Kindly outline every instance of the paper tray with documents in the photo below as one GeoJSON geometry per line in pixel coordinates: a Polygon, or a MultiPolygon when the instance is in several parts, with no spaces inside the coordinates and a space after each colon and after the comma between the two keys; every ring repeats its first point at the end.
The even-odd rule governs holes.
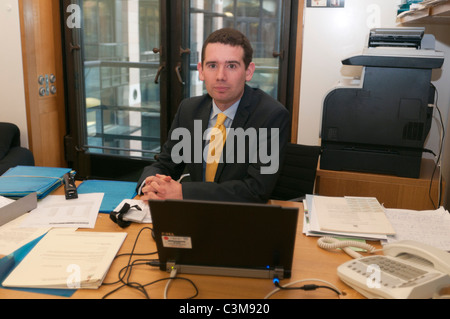
{"type": "Polygon", "coordinates": [[[331,235],[360,238],[371,240],[376,240],[387,239],[387,234],[395,234],[395,231],[386,216],[383,208],[374,198],[360,197],[332,197],[307,195],[304,204],[305,208],[304,225],[303,232],[309,236],[318,236],[331,235]],[[362,209],[359,205],[367,205],[362,209]],[[359,207],[355,207],[356,203],[359,207]]]}

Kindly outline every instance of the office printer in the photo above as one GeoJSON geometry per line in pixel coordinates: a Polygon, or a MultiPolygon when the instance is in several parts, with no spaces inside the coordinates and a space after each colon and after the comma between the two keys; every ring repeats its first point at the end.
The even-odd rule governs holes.
{"type": "Polygon", "coordinates": [[[378,173],[415,178],[419,177],[424,144],[431,127],[435,90],[431,83],[432,69],[441,67],[444,60],[444,54],[434,50],[434,37],[424,33],[425,28],[394,28],[390,29],[379,28],[370,30],[368,44],[361,55],[354,56],[342,61],[343,65],[363,66],[360,80],[337,86],[324,97],[321,136],[322,142],[322,154],[320,162],[321,169],[378,173]]]}

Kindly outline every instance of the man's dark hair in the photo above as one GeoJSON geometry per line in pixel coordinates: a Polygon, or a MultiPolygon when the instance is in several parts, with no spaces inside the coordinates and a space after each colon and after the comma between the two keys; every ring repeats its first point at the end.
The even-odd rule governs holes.
{"type": "Polygon", "coordinates": [[[227,45],[235,46],[239,46],[243,48],[244,52],[243,60],[246,70],[251,62],[252,62],[253,52],[252,46],[246,36],[239,31],[231,28],[224,28],[216,31],[210,34],[203,44],[202,51],[202,65],[205,57],[205,50],[207,45],[211,43],[219,43],[227,45]]]}

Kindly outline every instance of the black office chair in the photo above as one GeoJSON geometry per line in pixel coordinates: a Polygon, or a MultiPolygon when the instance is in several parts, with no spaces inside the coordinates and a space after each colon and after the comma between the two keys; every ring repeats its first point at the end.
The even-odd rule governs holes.
{"type": "Polygon", "coordinates": [[[271,196],[271,199],[295,201],[300,201],[304,198],[306,194],[313,194],[318,161],[322,147],[288,143],[286,147],[285,157],[276,186],[271,196]]]}
{"type": "Polygon", "coordinates": [[[0,122],[0,176],[10,168],[20,165],[34,166],[35,164],[34,157],[31,151],[27,148],[21,147],[20,142],[20,130],[16,124],[5,122],[0,122]]]}

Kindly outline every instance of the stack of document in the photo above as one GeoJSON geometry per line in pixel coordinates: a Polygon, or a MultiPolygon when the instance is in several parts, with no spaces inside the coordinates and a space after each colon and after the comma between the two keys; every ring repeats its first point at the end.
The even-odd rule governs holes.
{"type": "Polygon", "coordinates": [[[49,231],[1,284],[5,287],[36,288],[55,288],[59,289],[98,288],[102,283],[108,271],[113,260],[126,237],[126,233],[88,232],[73,231],[57,229],[49,231]]]}
{"type": "Polygon", "coordinates": [[[309,236],[323,236],[327,235],[332,236],[352,237],[371,240],[376,240],[387,239],[387,235],[394,235],[395,231],[385,213],[385,210],[375,197],[332,197],[307,195],[304,203],[305,209],[303,232],[309,236]]]}

